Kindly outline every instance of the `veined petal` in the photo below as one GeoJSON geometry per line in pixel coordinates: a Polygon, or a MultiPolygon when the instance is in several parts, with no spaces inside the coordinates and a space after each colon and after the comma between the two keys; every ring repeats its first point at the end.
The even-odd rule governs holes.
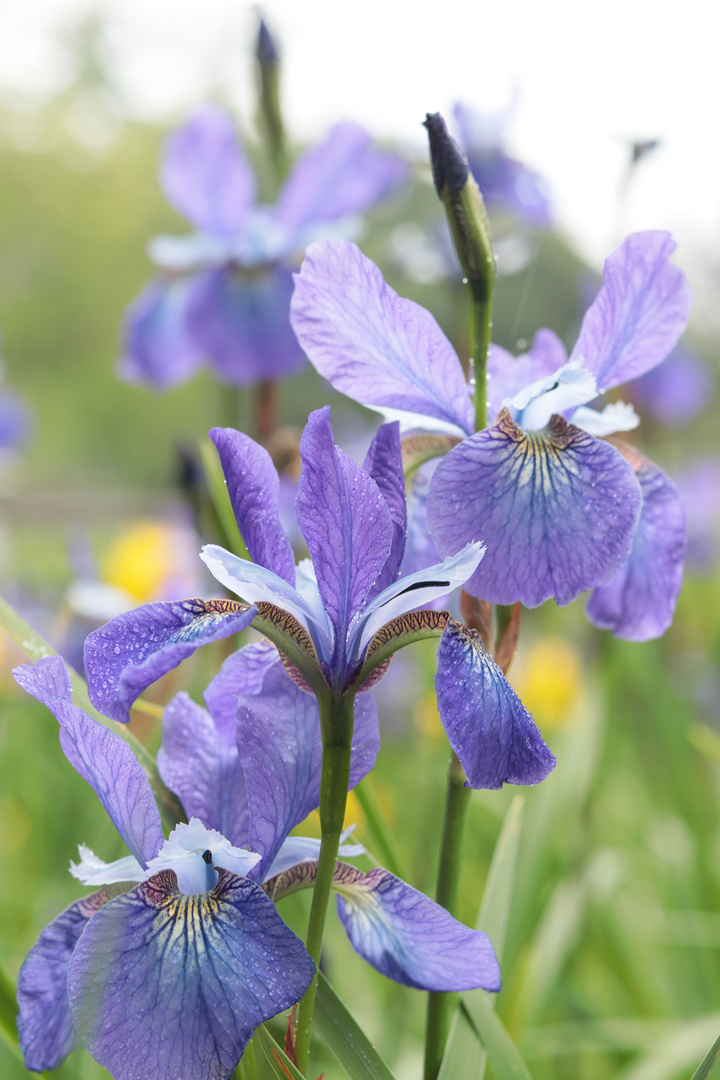
{"type": "Polygon", "coordinates": [[[391,515],[376,483],[353,461],[335,445],[330,420],[330,407],[311,412],[301,440],[302,469],[296,504],[296,516],[311,555],[321,598],[335,630],[333,662],[341,668],[345,662],[346,637],[352,618],[362,607],[368,593],[390,554],[393,530],[391,515]]]}
{"type": "Polygon", "coordinates": [[[291,586],[295,585],[295,563],[292,549],[281,525],[279,515],[279,477],[268,452],[251,438],[231,428],[213,428],[209,434],[218,451],[238,527],[253,561],[274,572],[291,586]]]}
{"type": "Polygon", "coordinates": [[[429,312],[413,302],[399,297],[384,281],[378,268],[353,244],[340,240],[327,240],[310,245],[298,276],[291,307],[291,322],[300,343],[311,362],[336,389],[367,406],[384,412],[388,409],[420,414],[440,422],[444,428],[464,435],[473,430],[473,409],[461,366],[453,348],[429,312]]]}
{"type": "Polygon", "coordinates": [[[173,206],[199,230],[221,236],[231,235],[240,228],[254,200],[256,180],[239,143],[235,127],[229,115],[217,107],[205,107],[167,139],[160,168],[160,181],[166,196],[173,206]]]}
{"type": "Polygon", "coordinates": [[[588,433],[597,437],[603,437],[621,431],[633,430],[641,422],[632,405],[619,401],[608,404],[601,412],[582,405],[573,412],[570,422],[588,433]]]}
{"type": "Polygon", "coordinates": [[[198,275],[187,309],[187,326],[197,347],[207,356],[221,380],[233,386],[243,386],[264,380],[285,378],[298,374],[306,362],[289,323],[290,298],[293,290],[291,272],[278,267],[250,273],[228,266],[210,270],[198,275]]]}
{"type": "Polygon", "coordinates": [[[363,469],[377,484],[390,512],[393,528],[393,534],[390,555],[370,591],[369,596],[377,595],[396,580],[399,575],[405,548],[407,517],[402,452],[399,423],[381,425],[371,444],[363,464],[363,469]]]}
{"type": "Polygon", "coordinates": [[[70,873],[84,885],[94,887],[132,881],[143,881],[146,876],[146,870],[134,856],[125,856],[109,864],[94,854],[91,849],[84,844],[79,844],[78,849],[80,857],[80,863],[70,863],[70,873]]]}
{"type": "Polygon", "coordinates": [[[367,131],[356,123],[346,122],[334,125],[325,141],[305,152],[294,165],[280,192],[274,216],[290,231],[300,234],[310,226],[361,212],[392,192],[406,179],[408,169],[398,154],[380,152],[373,147],[371,138],[367,131]]]}
{"type": "Polygon", "coordinates": [[[457,921],[443,908],[384,869],[375,869],[364,875],[348,866],[343,880],[336,879],[333,886],[340,894],[337,900],[338,913],[354,949],[383,974],[405,985],[432,991],[458,991],[481,987],[492,992],[500,990],[500,970],[491,942],[485,933],[472,930],[457,921]]]}
{"type": "Polygon", "coordinates": [[[202,353],[197,347],[189,331],[186,318],[189,300],[194,286],[194,278],[161,278],[151,281],[126,310],[123,334],[123,354],[118,366],[118,375],[127,382],[144,384],[160,390],[168,389],[185,382],[194,375],[204,362],[202,353]]]}
{"type": "Polygon", "coordinates": [[[555,768],[556,760],[546,745],[530,714],[522,704],[500,669],[484,649],[478,633],[453,620],[449,620],[438,647],[438,667],[435,681],[439,712],[450,744],[460,760],[467,777],[466,787],[500,789],[504,783],[537,784],[555,768]]]}
{"type": "Polygon", "coordinates": [[[488,551],[465,588],[471,594],[494,603],[509,604],[519,601],[532,608],[553,597],[563,606],[584,590],[608,581],[628,555],[641,507],[641,491],[629,465],[615,448],[594,438],[556,416],[542,433],[523,433],[504,412],[496,424],[457,445],[438,465],[432,478],[428,500],[428,525],[441,554],[454,551],[471,540],[484,539],[488,551]]]}
{"type": "Polygon", "coordinates": [[[252,643],[233,653],[224,661],[218,673],[208,685],[203,696],[219,736],[224,744],[236,750],[236,725],[237,703],[239,694],[253,695],[260,693],[266,672],[278,659],[278,649],[267,641],[252,643]]]}
{"type": "Polygon", "coordinates": [[[89,920],[97,910],[118,894],[118,888],[110,886],[75,902],[44,928],[24,962],[18,975],[17,996],[19,1010],[17,1024],[20,1044],[26,1067],[33,1072],[53,1069],[60,1065],[67,1055],[80,1044],[76,1038],[71,1016],[67,990],[67,974],[72,953],[89,920]]]}
{"type": "Polygon", "coordinates": [[[567,362],[567,352],[563,343],[553,331],[542,327],[536,333],[529,352],[516,356],[493,343],[488,350],[488,417],[495,418],[500,411],[506,398],[512,398],[526,387],[552,374],[562,368],[567,362]]]}
{"type": "Polygon", "coordinates": [[[676,344],[686,325],[692,301],[691,291],[683,272],[668,261],[676,245],[669,233],[657,230],[632,234],[607,257],[603,273],[603,284],[598,295],[584,317],[579,337],[570,358],[585,357],[585,367],[597,377],[598,390],[605,390],[640,376],[661,362],[676,344]]]}
{"type": "MultiPolygon", "coordinates": [[[[246,777],[250,818],[249,846],[263,856],[262,863],[251,876],[261,881],[291,829],[319,805],[322,746],[317,700],[297,687],[279,662],[266,673],[261,694],[253,696],[240,695],[238,700],[237,735],[239,757],[246,777]]],[[[379,747],[379,731],[376,707],[371,695],[366,694],[356,700],[349,787],[353,787],[372,769],[379,747]]]]}
{"type": "Polygon", "coordinates": [[[623,448],[635,472],[643,495],[642,510],[628,559],[610,582],[594,591],[587,604],[586,613],[592,624],[611,631],[617,637],[634,641],[645,641],[662,635],[671,623],[681,585],[686,544],[685,516],[681,500],[674,486],[660,469],[633,448],[623,448]]]}
{"type": "Polygon", "coordinates": [[[360,657],[373,636],[382,626],[401,615],[426,605],[465,583],[475,572],[485,552],[483,542],[471,542],[455,554],[448,557],[442,562],[402,578],[386,589],[369,605],[356,631],[360,636],[354,651],[360,657]]]}
{"type": "Polygon", "coordinates": [[[72,765],[93,789],[130,851],[143,866],[157,853],[164,840],[159,813],[146,775],[131,749],[119,736],[91,718],[72,702],[72,690],[69,675],[61,656],[50,656],[38,660],[34,666],[25,665],[15,669],[14,676],[20,685],[49,708],[60,725],[61,748],[72,765]]]}
{"type": "Polygon", "coordinates": [[[184,693],[179,693],[163,709],[163,731],[162,744],[157,754],[158,770],[163,781],[180,799],[188,817],[198,817],[208,828],[216,830],[237,846],[245,846],[248,841],[248,811],[245,778],[239,762],[236,745],[225,745],[209,714],[184,693]]]}
{"type": "Polygon", "coordinates": [[[235,1068],[256,1026],[296,1002],[310,985],[315,969],[302,943],[288,929],[263,891],[251,882],[220,869],[216,887],[209,893],[187,896],[177,890],[175,874],[166,870],[102,908],[89,923],[72,956],[68,979],[68,990],[74,1025],[91,1054],[119,1080],[177,1080],[178,1076],[201,1080],[225,1080],[235,1068]]]}
{"type": "Polygon", "coordinates": [[[143,690],[180,663],[200,646],[236,634],[250,624],[255,616],[255,609],[232,601],[195,599],[152,603],[120,615],[89,635],[85,642],[84,663],[90,698],[94,706],[105,715],[124,723],[130,721],[130,707],[143,690]]]}

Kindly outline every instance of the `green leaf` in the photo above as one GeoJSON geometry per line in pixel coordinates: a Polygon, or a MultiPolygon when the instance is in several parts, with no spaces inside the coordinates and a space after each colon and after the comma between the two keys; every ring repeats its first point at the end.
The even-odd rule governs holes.
{"type": "Polygon", "coordinates": [[[456,1008],[449,1035],[447,1046],[437,1080],[480,1080],[485,1068],[485,1052],[479,1041],[478,1035],[470,1020],[466,1010],[461,1004],[456,1008]]]}
{"type": "Polygon", "coordinates": [[[314,1026],[351,1080],[395,1080],[392,1072],[334,991],[324,975],[320,971],[314,1017],[314,1026]]]}
{"type": "Polygon", "coordinates": [[[513,892],[519,844],[524,798],[523,794],[517,794],[510,805],[494,850],[476,927],[489,935],[499,962],[502,957],[513,892]]]}
{"type": "Polygon", "coordinates": [[[22,1057],[18,1047],[16,1023],[17,1012],[16,989],[13,981],[2,966],[0,966],[0,1027],[8,1045],[16,1054],[22,1062],[22,1057]]]}
{"type": "Polygon", "coordinates": [[[705,1080],[710,1074],[717,1059],[720,1054],[720,1035],[716,1040],[693,1075],[691,1080],[705,1080]]]}
{"type": "Polygon", "coordinates": [[[211,500],[224,536],[225,546],[233,553],[241,558],[251,561],[249,553],[240,533],[234,513],[222,467],[214,446],[208,439],[201,442],[201,454],[211,500]]]}
{"type": "Polygon", "coordinates": [[[533,1080],[518,1050],[501,1021],[496,1014],[489,995],[476,993],[461,996],[461,1000],[476,1031],[484,1047],[497,1080],[533,1080]]]}
{"type": "Polygon", "coordinates": [[[262,1023],[256,1030],[260,1045],[275,1076],[280,1080],[305,1080],[302,1075],[267,1029],[262,1023]]]}
{"type": "Polygon", "coordinates": [[[378,803],[369,776],[353,789],[360,805],[364,813],[373,839],[374,844],[385,868],[398,877],[406,881],[408,880],[407,874],[403,872],[402,858],[397,843],[378,803]]]}
{"type": "MultiPolygon", "coordinates": [[[[165,786],[160,779],[154,757],[127,727],[103,716],[91,705],[85,680],[66,663],[72,682],[74,702],[94,719],[121,737],[128,743],[147,775],[157,801],[161,815],[170,829],[186,819],[178,800],[165,786]]],[[[0,596],[0,627],[4,628],[9,637],[33,663],[44,657],[57,654],[56,650],[35,631],[4,599],[0,596]]]]}

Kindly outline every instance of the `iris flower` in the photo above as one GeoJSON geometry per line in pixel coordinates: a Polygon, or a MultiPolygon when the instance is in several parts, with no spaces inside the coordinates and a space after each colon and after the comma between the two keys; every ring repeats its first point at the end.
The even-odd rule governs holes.
{"type": "Polygon", "coordinates": [[[107,716],[126,723],[132,702],[150,684],[205,642],[233,634],[251,623],[275,642],[292,676],[304,690],[338,699],[366,691],[383,675],[395,650],[419,638],[441,635],[436,682],[439,710],[447,733],[473,787],[500,788],[504,782],[534,784],[546,776],[556,763],[529,715],[474,633],[451,620],[446,612],[416,610],[461,585],[475,571],[483,555],[483,544],[473,541],[436,565],[400,578],[406,528],[404,485],[398,424],[383,425],[375,437],[362,469],[335,445],[328,407],[311,414],[301,440],[302,468],[295,513],[311,557],[295,566],[292,548],[281,527],[278,512],[278,476],[267,452],[249,437],[231,429],[216,429],[210,434],[218,448],[239,530],[252,560],[241,558],[215,545],[204,548],[202,557],[216,578],[246,602],[193,600],[148,605],[116,618],[86,639],[85,668],[92,703],[107,716]]]}
{"type": "MultiPolygon", "coordinates": [[[[54,655],[15,670],[18,683],[49,707],[59,722],[61,746],[69,761],[93,788],[131,853],[108,865],[82,844],[72,874],[97,891],[74,903],[44,929],[21,969],[18,986],[20,1040],[27,1067],[35,1071],[56,1067],[72,1049],[82,1045],[119,1080],[227,1080],[257,1025],[298,1001],[312,980],[315,968],[303,945],[278,916],[273,900],[314,882],[319,841],[286,835],[318,804],[321,754],[319,716],[315,701],[291,682],[272,648],[260,643],[237,653],[207,691],[208,712],[180,693],[165,708],[158,767],[163,780],[178,795],[189,818],[165,837],[147,777],[126,742],[73,705],[70,680],[62,659],[54,655]]],[[[488,936],[464,927],[432,901],[384,870],[363,873],[348,863],[338,863],[335,875],[339,914],[354,948],[380,971],[407,985],[436,990],[499,989],[499,968],[488,936]]],[[[377,714],[368,695],[358,711],[350,779],[353,785],[372,767],[378,747],[377,714]]],[[[340,854],[353,856],[363,849],[343,846],[340,854]]]]}
{"type": "Polygon", "coordinates": [[[602,438],[635,427],[639,420],[631,407],[615,401],[600,411],[587,406],[600,394],[655,367],[672,350],[687,321],[692,296],[683,273],[668,261],[675,246],[669,234],[657,231],[633,234],[607,258],[601,291],[586,313],[576,345],[569,358],[561,341],[549,330],[539,330],[529,352],[518,357],[492,345],[488,359],[489,415],[497,419],[487,428],[475,433],[472,396],[456,353],[428,311],[398,296],[386,285],[377,267],[351,243],[335,240],[312,244],[297,276],[291,316],[295,332],[309,359],[336,389],[408,427],[425,428],[459,440],[435,468],[427,498],[427,523],[440,555],[446,557],[472,542],[483,541],[488,550],[464,588],[492,603],[537,606],[550,597],[565,605],[585,589],[594,589],[586,611],[592,621],[622,637],[640,641],[661,634],[670,623],[682,577],[684,530],[682,506],[673,486],[659,469],[634,449],[602,438]]]}
{"type": "Polygon", "coordinates": [[[162,271],[130,306],[126,318],[124,349],[118,373],[125,379],[164,389],[186,382],[208,360],[220,381],[236,386],[297,374],[304,360],[288,321],[292,259],[310,240],[348,224],[347,220],[395,190],[405,177],[405,168],[399,156],[375,150],[365,129],[354,123],[336,124],[325,141],[299,158],[284,183],[274,206],[256,205],[256,180],[229,116],[219,108],[209,106],[195,115],[168,139],[161,164],[160,181],[168,200],[197,230],[186,237],[158,236],[150,243],[150,255],[162,271]]]}

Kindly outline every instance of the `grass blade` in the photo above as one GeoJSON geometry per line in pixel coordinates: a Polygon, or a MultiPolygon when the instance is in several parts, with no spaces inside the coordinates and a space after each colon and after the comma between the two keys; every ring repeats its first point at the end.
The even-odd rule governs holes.
{"type": "Polygon", "coordinates": [[[262,1023],[256,1030],[260,1045],[271,1068],[275,1077],[279,1080],[305,1080],[296,1066],[292,1063],[283,1050],[267,1029],[262,1023]]]}
{"type": "Polygon", "coordinates": [[[315,1009],[314,1024],[321,1037],[351,1080],[395,1080],[392,1072],[337,995],[323,974],[320,971],[315,1009]]]}

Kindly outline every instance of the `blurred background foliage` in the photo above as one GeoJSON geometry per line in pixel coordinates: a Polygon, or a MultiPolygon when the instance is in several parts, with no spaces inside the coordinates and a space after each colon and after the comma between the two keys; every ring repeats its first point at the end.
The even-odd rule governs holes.
{"type": "MultiPolygon", "coordinates": [[[[558,758],[558,768],[543,785],[525,792],[519,859],[497,1008],[536,1080],[669,1080],[689,1076],[720,1031],[720,578],[713,560],[701,572],[689,572],[674,625],[662,640],[637,646],[616,641],[586,624],[579,601],[561,612],[551,605],[524,614],[519,650],[511,676],[558,758]]],[[[151,234],[187,228],[163,199],[155,177],[164,129],[128,120],[98,57],[98,25],[91,20],[67,43],[75,58],[76,79],[62,95],[35,109],[0,98],[0,316],[7,383],[29,398],[36,413],[35,439],[20,458],[2,463],[0,575],[6,591],[51,635],[67,615],[63,597],[74,576],[73,543],[80,535],[100,562],[121,529],[139,518],[162,517],[176,505],[177,447],[191,444],[228,416],[227,392],[206,374],[162,396],[123,384],[115,376],[121,314],[151,273],[144,248],[151,234]]],[[[81,840],[109,861],[122,853],[119,839],[88,788],[62,758],[51,714],[18,692],[7,672],[21,657],[0,642],[0,859],[0,962],[13,978],[41,927],[79,894],[66,868],[81,840]]],[[[368,781],[390,825],[412,885],[433,892],[447,753],[432,697],[433,654],[429,648],[423,657],[398,656],[378,698],[385,735],[377,767],[368,781]]],[[[447,244],[427,164],[419,162],[410,188],[369,216],[362,243],[396,289],[428,307],[466,358],[467,302],[447,244]]],[[[591,284],[599,280],[574,252],[569,237],[519,231],[499,220],[500,277],[493,340],[518,352],[540,326],[550,326],[571,346],[591,284]]],[[[335,923],[326,948],[327,973],[401,1080],[421,1074],[423,994],[393,985],[356,959],[335,923]]],[[[473,796],[460,917],[474,923],[496,838],[514,791],[473,796]]],[[[367,439],[373,421],[309,372],[281,388],[281,422],[300,429],[309,410],[331,400],[339,441],[367,439]]],[[[716,423],[710,408],[692,425],[668,430],[645,422],[637,438],[671,475],[698,454],[716,453],[716,423]]],[[[199,695],[221,656],[208,647],[153,690],[160,702],[183,686],[199,695]]],[[[77,1054],[60,1073],[90,1080],[106,1075],[87,1055],[77,1054]]],[[[8,1045],[0,1043],[0,1075],[10,1080],[28,1075],[8,1045]]],[[[717,371],[717,343],[710,328],[695,326],[695,344],[717,371]]],[[[284,900],[288,920],[302,933],[307,896],[284,900]]],[[[270,194],[259,132],[243,133],[270,194]]],[[[359,837],[372,851],[374,838],[356,801],[350,802],[359,837]]],[[[159,740],[157,726],[143,717],[136,729],[154,750],[159,740]]],[[[253,396],[246,394],[239,416],[252,428],[253,396]]],[[[320,1051],[318,1061],[331,1077],[340,1067],[320,1051]]]]}

